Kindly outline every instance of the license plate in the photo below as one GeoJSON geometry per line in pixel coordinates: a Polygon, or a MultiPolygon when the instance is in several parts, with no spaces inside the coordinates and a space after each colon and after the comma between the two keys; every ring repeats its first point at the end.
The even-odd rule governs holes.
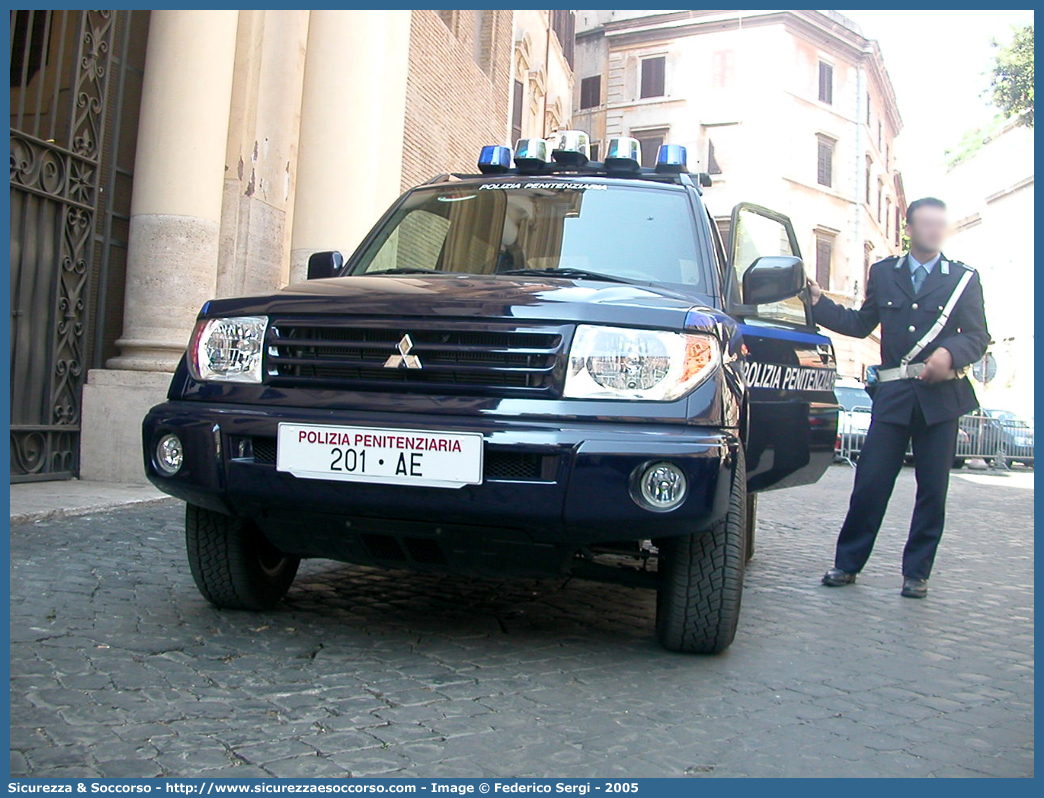
{"type": "Polygon", "coordinates": [[[276,470],[290,473],[299,478],[456,488],[482,482],[483,438],[480,433],[452,433],[417,430],[280,423],[278,427],[276,470]]]}

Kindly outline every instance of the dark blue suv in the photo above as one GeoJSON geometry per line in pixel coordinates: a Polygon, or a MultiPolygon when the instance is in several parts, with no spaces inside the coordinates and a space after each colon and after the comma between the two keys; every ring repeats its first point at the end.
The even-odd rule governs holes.
{"type": "Polygon", "coordinates": [[[186,533],[190,567],[202,595],[220,608],[265,609],[279,602],[290,586],[301,558],[319,557],[391,568],[433,569],[474,575],[536,577],[571,575],[657,589],[657,635],[664,646],[677,651],[717,652],[731,644],[737,626],[745,562],[753,551],[757,491],[815,482],[832,461],[837,424],[834,349],[813,325],[797,243],[789,219],[758,206],[740,205],[731,214],[729,254],[702,199],[701,182],[686,173],[683,148],[664,146],[657,168],[641,168],[634,139],[612,140],[605,163],[588,162],[584,133],[567,132],[552,143],[521,141],[515,154],[507,147],[485,148],[478,175],[441,175],[400,198],[345,263],[339,253],[316,253],[309,262],[309,280],[268,295],[209,301],[202,311],[165,403],[150,410],[142,430],[148,478],[160,489],[187,502],[186,533]]]}

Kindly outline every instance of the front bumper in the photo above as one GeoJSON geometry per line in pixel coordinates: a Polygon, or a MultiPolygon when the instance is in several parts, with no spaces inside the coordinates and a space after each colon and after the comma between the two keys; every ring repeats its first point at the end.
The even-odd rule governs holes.
{"type": "Polygon", "coordinates": [[[389,559],[361,556],[360,537],[381,534],[439,536],[454,539],[513,541],[518,546],[548,546],[570,558],[579,548],[603,543],[642,540],[690,533],[708,527],[725,515],[738,441],[733,431],[704,427],[626,422],[548,422],[490,416],[457,417],[276,408],[173,401],[154,407],[143,421],[143,438],[146,475],[160,490],[191,503],[233,515],[254,518],[274,543],[290,553],[355,561],[389,559]],[[279,422],[348,425],[482,433],[485,439],[487,472],[483,483],[454,489],[302,479],[274,468],[274,440],[279,422]],[[656,460],[669,460],[683,467],[690,487],[684,503],[667,514],[642,509],[630,496],[630,479],[636,468],[656,460]],[[176,433],[184,443],[185,463],[174,477],[161,476],[152,460],[157,440],[166,433],[176,433]],[[492,474],[490,463],[500,464],[492,474]]]}

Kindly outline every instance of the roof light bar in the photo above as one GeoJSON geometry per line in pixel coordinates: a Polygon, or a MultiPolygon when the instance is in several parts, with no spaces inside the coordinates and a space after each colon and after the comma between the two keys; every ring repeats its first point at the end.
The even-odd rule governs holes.
{"type": "Polygon", "coordinates": [[[687,160],[687,151],[684,146],[675,144],[665,144],[660,146],[657,157],[657,161],[655,169],[657,173],[688,173],[687,160]]]}
{"type": "Polygon", "coordinates": [[[482,148],[478,161],[478,168],[483,174],[502,173],[510,170],[512,159],[512,151],[510,147],[499,145],[487,145],[482,148]]]}
{"type": "Polygon", "coordinates": [[[615,137],[609,139],[604,158],[604,164],[608,170],[633,172],[640,170],[641,154],[640,142],[636,139],[631,137],[615,137]]]}
{"type": "Polygon", "coordinates": [[[560,131],[554,135],[552,157],[556,162],[572,166],[583,166],[590,160],[590,139],[586,132],[575,130],[560,131]]]}

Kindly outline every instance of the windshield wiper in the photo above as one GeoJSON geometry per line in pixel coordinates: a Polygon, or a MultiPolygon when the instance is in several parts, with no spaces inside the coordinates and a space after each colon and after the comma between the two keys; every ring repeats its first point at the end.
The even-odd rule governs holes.
{"type": "Polygon", "coordinates": [[[376,276],[390,274],[422,274],[443,273],[442,270],[428,269],[413,267],[398,267],[389,269],[372,272],[365,272],[358,276],[376,276]]]}
{"type": "Polygon", "coordinates": [[[646,284],[621,277],[575,268],[532,268],[530,269],[513,269],[497,273],[501,275],[512,275],[558,277],[566,279],[588,279],[636,285],[646,284]]]}

